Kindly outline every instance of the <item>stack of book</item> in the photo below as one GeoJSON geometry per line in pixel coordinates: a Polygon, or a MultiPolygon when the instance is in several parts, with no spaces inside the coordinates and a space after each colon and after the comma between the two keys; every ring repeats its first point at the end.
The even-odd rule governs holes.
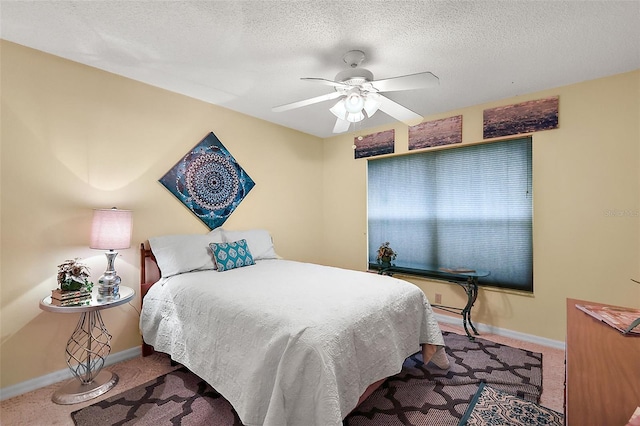
{"type": "Polygon", "coordinates": [[[91,300],[91,293],[85,290],[69,291],[65,291],[58,289],[52,290],[51,303],[52,305],[61,306],[68,306],[89,305],[91,300]]]}

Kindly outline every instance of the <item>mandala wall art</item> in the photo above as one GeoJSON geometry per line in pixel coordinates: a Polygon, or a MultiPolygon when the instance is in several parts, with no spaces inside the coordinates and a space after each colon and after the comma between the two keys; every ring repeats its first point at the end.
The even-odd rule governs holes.
{"type": "Polygon", "coordinates": [[[158,181],[166,188],[211,229],[221,226],[247,195],[254,186],[254,182],[214,134],[210,133],[192,149],[158,181]]]}

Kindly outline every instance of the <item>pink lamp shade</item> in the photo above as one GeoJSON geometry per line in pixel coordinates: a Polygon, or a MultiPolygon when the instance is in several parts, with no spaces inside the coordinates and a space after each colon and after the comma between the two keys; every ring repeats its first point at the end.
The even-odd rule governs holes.
{"type": "Polygon", "coordinates": [[[94,212],[91,233],[90,248],[97,249],[112,250],[125,249],[131,247],[132,221],[132,210],[120,210],[115,208],[109,209],[95,209],[94,212]]]}

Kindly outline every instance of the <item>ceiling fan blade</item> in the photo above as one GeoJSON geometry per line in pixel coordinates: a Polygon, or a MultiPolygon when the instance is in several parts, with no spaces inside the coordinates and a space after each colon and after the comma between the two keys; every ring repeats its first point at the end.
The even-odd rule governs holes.
{"type": "Polygon", "coordinates": [[[349,89],[354,87],[343,83],[331,80],[320,78],[301,78],[301,80],[313,82],[317,82],[323,84],[336,87],[349,89]]]}
{"type": "Polygon", "coordinates": [[[409,126],[413,126],[418,124],[422,122],[423,117],[405,107],[386,97],[379,94],[380,107],[378,108],[383,112],[394,118],[399,121],[403,122],[409,126]]]}
{"type": "Polygon", "coordinates": [[[424,72],[420,73],[373,81],[369,83],[380,92],[396,91],[413,90],[434,87],[439,85],[439,78],[430,72],[424,72]]]}
{"type": "Polygon", "coordinates": [[[328,94],[304,100],[282,105],[271,108],[273,112],[280,112],[289,110],[310,105],[328,100],[334,99],[343,95],[338,92],[333,92],[328,94]]]}
{"type": "Polygon", "coordinates": [[[338,118],[334,127],[333,132],[334,133],[342,133],[348,131],[349,128],[351,123],[349,121],[338,118]]]}

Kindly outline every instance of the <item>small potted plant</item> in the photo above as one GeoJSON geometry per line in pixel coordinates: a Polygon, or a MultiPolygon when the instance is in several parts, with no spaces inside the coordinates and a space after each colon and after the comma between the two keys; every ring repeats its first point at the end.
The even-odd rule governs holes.
{"type": "Polygon", "coordinates": [[[385,242],[378,249],[376,261],[380,265],[381,271],[392,266],[391,261],[395,260],[397,256],[397,252],[392,249],[389,242],[385,242]]]}
{"type": "Polygon", "coordinates": [[[80,262],[78,258],[67,260],[58,266],[57,281],[61,291],[82,291],[91,292],[93,285],[92,281],[87,280],[90,276],[88,267],[84,264],[80,262]]]}

